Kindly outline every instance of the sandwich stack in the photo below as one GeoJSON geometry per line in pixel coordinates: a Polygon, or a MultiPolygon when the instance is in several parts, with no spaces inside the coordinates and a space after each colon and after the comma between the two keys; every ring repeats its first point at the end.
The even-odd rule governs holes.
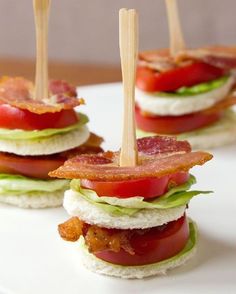
{"type": "Polygon", "coordinates": [[[63,164],[65,160],[76,154],[101,151],[100,145],[102,138],[90,133],[87,126],[88,118],[81,113],[77,113],[74,108],[84,103],[83,99],[78,99],[76,89],[64,81],[48,81],[47,46],[48,17],[50,0],[34,0],[35,17],[37,42],[36,85],[21,77],[5,77],[0,80],[0,192],[0,201],[26,208],[37,208],[61,206],[64,192],[68,187],[68,180],[57,180],[49,178],[48,173],[63,164]]]}
{"type": "Polygon", "coordinates": [[[139,137],[148,136],[157,134],[164,135],[172,135],[176,136],[180,139],[188,140],[194,148],[209,148],[231,143],[236,141],[236,114],[231,108],[236,103],[236,99],[233,93],[235,86],[236,48],[215,46],[190,50],[186,48],[180,24],[177,7],[176,0],[166,0],[170,32],[170,49],[166,49],[142,52],[139,55],[139,60],[136,85],[137,89],[136,96],[136,110],[137,132],[139,137]]]}
{"type": "Polygon", "coordinates": [[[210,153],[198,151],[192,153],[190,145],[187,141],[181,141],[168,137],[149,137],[137,140],[135,136],[134,103],[134,89],[136,68],[137,46],[137,14],[135,10],[120,9],[120,45],[124,92],[124,120],[122,146],[120,151],[114,152],[109,151],[93,155],[83,155],[77,156],[65,162],[63,166],[49,174],[53,177],[72,179],[70,190],[65,192],[64,207],[71,217],[68,221],[59,225],[59,232],[62,238],[68,241],[77,242],[85,266],[91,270],[101,274],[125,278],[141,278],[164,273],[168,270],[183,264],[192,257],[196,249],[196,226],[186,215],[186,209],[190,200],[195,196],[206,192],[189,190],[195,182],[194,176],[190,175],[189,170],[196,165],[202,165],[213,157],[210,153]]]}

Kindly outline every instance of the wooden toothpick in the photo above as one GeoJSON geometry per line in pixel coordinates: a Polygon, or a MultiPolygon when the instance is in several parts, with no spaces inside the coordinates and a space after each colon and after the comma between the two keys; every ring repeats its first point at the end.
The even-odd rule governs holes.
{"type": "Polygon", "coordinates": [[[119,13],[119,19],[120,31],[119,29],[121,65],[123,81],[124,101],[124,108],[123,129],[122,144],[120,156],[120,166],[133,166],[137,165],[138,159],[135,125],[134,108],[135,110],[135,90],[136,68],[138,49],[138,19],[137,12],[133,9],[129,10],[125,9],[121,9],[119,13]]]}
{"type": "Polygon", "coordinates": [[[35,99],[41,100],[49,97],[49,93],[48,86],[48,22],[49,18],[50,0],[33,0],[34,8],[35,21],[36,35],[36,66],[35,89],[35,99]]]}
{"type": "Polygon", "coordinates": [[[179,17],[178,8],[176,0],[165,0],[166,2],[167,11],[169,27],[170,39],[170,50],[171,56],[175,56],[181,51],[185,49],[185,42],[184,40],[179,17]]]}

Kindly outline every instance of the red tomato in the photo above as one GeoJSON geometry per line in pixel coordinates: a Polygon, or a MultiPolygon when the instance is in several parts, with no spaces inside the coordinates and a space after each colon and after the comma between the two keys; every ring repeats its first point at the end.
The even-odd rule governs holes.
{"type": "Polygon", "coordinates": [[[35,157],[27,156],[19,156],[11,154],[4,153],[0,153],[0,173],[19,174],[28,177],[33,177],[43,179],[49,179],[48,173],[51,171],[56,169],[62,165],[66,159],[58,155],[44,156],[33,156],[35,157]]]}
{"type": "Polygon", "coordinates": [[[113,196],[119,198],[126,198],[138,196],[141,196],[145,198],[155,198],[162,195],[168,191],[170,185],[180,185],[186,182],[189,177],[188,173],[181,172],[175,174],[166,176],[159,178],[148,178],[135,180],[123,181],[105,182],[97,181],[93,181],[85,179],[82,179],[81,182],[82,187],[94,190],[99,196],[113,196]]]}
{"type": "Polygon", "coordinates": [[[47,113],[39,115],[26,110],[19,109],[15,107],[5,104],[0,104],[0,128],[12,129],[33,130],[41,130],[51,128],[63,128],[76,123],[78,119],[76,112],[73,110],[63,110],[59,112],[55,113],[47,113]]]}
{"type": "Polygon", "coordinates": [[[142,115],[140,108],[136,107],[135,112],[136,122],[139,129],[147,132],[151,132],[159,134],[178,134],[193,131],[206,126],[212,124],[220,119],[222,115],[222,112],[208,113],[202,112],[198,112],[191,114],[179,116],[154,116],[142,115]]]}
{"type": "Polygon", "coordinates": [[[130,243],[135,252],[134,256],[124,251],[123,249],[118,252],[104,251],[94,254],[99,258],[110,263],[127,266],[144,265],[158,262],[169,258],[174,256],[180,252],[185,246],[188,240],[189,236],[189,228],[187,219],[185,215],[176,221],[169,222],[169,223],[162,226],[144,230],[130,230],[130,243]]]}
{"type": "Polygon", "coordinates": [[[188,87],[196,85],[201,83],[210,81],[218,78],[224,75],[225,73],[224,69],[216,67],[206,63],[202,62],[197,62],[192,64],[177,68],[161,73],[148,68],[142,67],[138,67],[137,71],[137,75],[136,84],[139,89],[148,92],[172,92],[184,86],[188,87]]]}

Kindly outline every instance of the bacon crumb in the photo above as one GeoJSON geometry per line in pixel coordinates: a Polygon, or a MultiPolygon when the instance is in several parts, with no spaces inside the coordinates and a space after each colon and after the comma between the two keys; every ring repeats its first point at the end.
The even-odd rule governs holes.
{"type": "Polygon", "coordinates": [[[73,217],[61,225],[58,226],[58,230],[60,235],[64,240],[69,241],[75,242],[82,236],[84,237],[86,245],[88,246],[88,250],[93,253],[97,253],[106,250],[110,250],[114,252],[118,252],[122,249],[132,255],[135,253],[130,244],[129,239],[130,231],[114,230],[111,234],[111,230],[99,227],[95,225],[89,225],[80,220],[78,217],[73,217]]]}
{"type": "Polygon", "coordinates": [[[62,238],[67,241],[70,241],[74,242],[78,240],[83,233],[84,222],[80,221],[77,217],[73,217],[64,223],[59,225],[58,228],[59,233],[61,237],[62,238]]]}

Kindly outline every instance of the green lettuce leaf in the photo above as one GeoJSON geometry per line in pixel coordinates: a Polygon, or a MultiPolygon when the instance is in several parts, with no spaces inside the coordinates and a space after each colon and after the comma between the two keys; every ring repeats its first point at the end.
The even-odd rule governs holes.
{"type": "Polygon", "coordinates": [[[207,92],[212,91],[221,87],[229,80],[229,76],[227,75],[228,76],[224,76],[215,80],[203,83],[189,87],[182,87],[180,88],[176,91],[171,93],[165,92],[158,92],[153,95],[156,95],[166,97],[174,97],[179,96],[177,97],[192,96],[202,94],[207,92]]]}
{"type": "Polygon", "coordinates": [[[130,216],[136,213],[142,209],[167,209],[171,208],[185,205],[195,196],[202,194],[208,194],[212,192],[208,191],[188,191],[192,185],[196,183],[195,177],[191,175],[189,179],[185,184],[175,187],[171,188],[167,193],[162,196],[149,201],[147,201],[142,197],[132,197],[124,199],[119,198],[115,197],[99,197],[95,191],[87,189],[81,188],[79,180],[71,180],[71,189],[77,193],[79,197],[83,198],[87,201],[109,213],[116,215],[128,215],[130,216]]]}
{"type": "MultiPolygon", "coordinates": [[[[135,269],[136,268],[140,268],[140,269],[144,268],[148,270],[148,268],[158,267],[162,267],[172,263],[176,262],[178,259],[183,258],[192,252],[196,246],[197,242],[198,235],[197,234],[197,227],[195,223],[193,221],[189,220],[189,238],[186,245],[185,246],[179,253],[174,256],[159,262],[150,264],[148,265],[135,266],[135,269]]],[[[92,254],[87,252],[89,251],[88,250],[83,237],[80,237],[79,242],[80,245],[82,250],[83,250],[88,254],[92,254]]],[[[134,266],[124,266],[120,265],[112,264],[113,268],[114,267],[120,268],[127,267],[133,268],[134,266]]],[[[102,261],[105,263],[110,264],[110,263],[106,261],[102,261]]],[[[92,256],[96,259],[95,255],[92,256]]]]}
{"type": "Polygon", "coordinates": [[[0,128],[0,139],[9,140],[36,140],[41,138],[50,137],[56,135],[67,133],[74,130],[78,129],[89,121],[87,116],[81,113],[79,113],[79,119],[78,123],[72,125],[64,128],[56,129],[47,129],[41,130],[27,131],[18,129],[14,129],[14,130],[0,128]]]}
{"type": "Polygon", "coordinates": [[[55,179],[49,180],[43,180],[24,177],[25,176],[6,174],[0,174],[0,195],[3,194],[5,195],[14,193],[15,195],[24,194],[22,193],[43,192],[54,192],[59,190],[66,189],[69,187],[69,181],[67,180],[59,180],[55,179]]]}

